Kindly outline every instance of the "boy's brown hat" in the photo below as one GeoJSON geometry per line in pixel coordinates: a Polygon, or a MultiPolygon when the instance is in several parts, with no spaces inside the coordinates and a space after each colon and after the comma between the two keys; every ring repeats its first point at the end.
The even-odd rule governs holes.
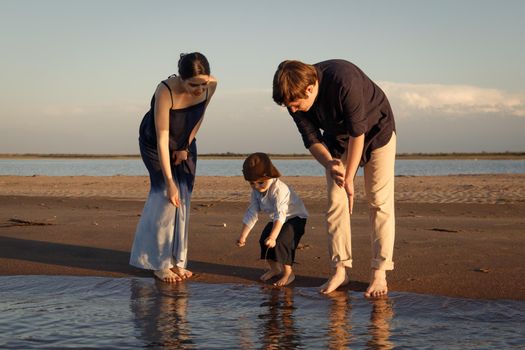
{"type": "Polygon", "coordinates": [[[255,181],[263,179],[276,178],[280,177],[281,175],[277,169],[275,168],[267,154],[259,152],[252,154],[248,156],[244,162],[243,167],[243,173],[245,180],[250,181],[255,181]]]}

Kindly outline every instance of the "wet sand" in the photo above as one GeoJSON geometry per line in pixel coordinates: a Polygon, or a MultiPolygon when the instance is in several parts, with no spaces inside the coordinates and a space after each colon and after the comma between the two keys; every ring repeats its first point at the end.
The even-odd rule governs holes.
{"type": "MultiPolygon", "coordinates": [[[[525,285],[520,281],[525,271],[525,175],[471,175],[434,177],[396,177],[397,232],[394,257],[396,269],[388,274],[390,290],[471,298],[508,299],[525,300],[525,285]]],[[[36,176],[32,177],[0,176],[0,275],[152,276],[128,265],[130,247],[148,190],[148,177],[54,177],[36,176]]],[[[189,268],[195,272],[195,282],[256,284],[266,264],[258,259],[258,236],[268,217],[262,216],[243,249],[234,246],[249,197],[249,188],[241,177],[198,177],[191,208],[189,268]]],[[[324,177],[289,177],[282,179],[294,188],[304,200],[311,215],[297,257],[295,286],[316,287],[323,283],[328,275],[327,237],[324,228],[324,210],[326,202],[324,177]]],[[[362,178],[357,179],[358,198],[352,219],[354,261],[349,288],[360,291],[366,289],[369,272],[370,248],[368,214],[362,191],[362,178]]]]}

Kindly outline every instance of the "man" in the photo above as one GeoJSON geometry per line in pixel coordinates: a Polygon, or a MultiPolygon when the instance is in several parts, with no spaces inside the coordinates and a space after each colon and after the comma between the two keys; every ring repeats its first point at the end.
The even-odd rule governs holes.
{"type": "Polygon", "coordinates": [[[394,170],[396,139],[394,117],[389,103],[383,91],[354,64],[343,60],[329,60],[312,65],[296,61],[284,61],[278,67],[273,79],[273,99],[277,104],[287,107],[297,126],[305,146],[319,163],[326,169],[328,207],[326,215],[332,273],[327,282],[320,288],[320,292],[327,294],[350,281],[346,270],[352,267],[350,216],[353,210],[354,190],[354,179],[359,165],[364,167],[365,190],[370,211],[372,248],[371,277],[365,296],[370,297],[379,297],[387,294],[386,270],[392,270],[394,265],[392,260],[395,231],[394,200],[394,170]]]}

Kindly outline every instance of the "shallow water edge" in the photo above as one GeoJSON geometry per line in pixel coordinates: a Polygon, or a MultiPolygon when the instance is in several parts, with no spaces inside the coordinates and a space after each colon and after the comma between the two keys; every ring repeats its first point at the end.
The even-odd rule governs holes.
{"type": "Polygon", "coordinates": [[[58,348],[99,348],[118,349],[123,348],[210,349],[238,348],[335,349],[356,348],[379,349],[405,348],[460,349],[519,349],[524,343],[525,302],[502,300],[475,300],[392,292],[388,299],[366,300],[360,292],[344,291],[333,293],[329,296],[320,295],[315,288],[275,288],[265,285],[211,284],[190,281],[171,285],[148,278],[120,278],[53,276],[9,276],[0,278],[0,349],[58,348]]]}

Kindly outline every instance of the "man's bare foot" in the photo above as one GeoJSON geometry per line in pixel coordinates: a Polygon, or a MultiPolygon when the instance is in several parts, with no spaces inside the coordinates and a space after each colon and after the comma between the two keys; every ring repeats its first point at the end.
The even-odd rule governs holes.
{"type": "Polygon", "coordinates": [[[335,290],[339,287],[349,283],[349,278],[346,272],[346,268],[343,266],[338,266],[335,270],[333,275],[320,287],[319,292],[323,294],[329,294],[335,290]]]}
{"type": "Polygon", "coordinates": [[[281,270],[277,270],[271,269],[267,271],[264,274],[260,276],[260,280],[264,282],[265,282],[274,277],[280,275],[282,271],[281,270]]]}
{"type": "Polygon", "coordinates": [[[182,279],[186,279],[192,277],[193,273],[191,271],[184,268],[179,267],[175,267],[175,274],[176,274],[182,279]]]}
{"type": "Polygon", "coordinates": [[[273,284],[274,286],[281,287],[286,286],[292,283],[295,279],[295,276],[292,271],[290,274],[283,274],[283,276],[273,284]]]}
{"type": "Polygon", "coordinates": [[[370,298],[374,298],[381,297],[387,295],[388,290],[387,286],[386,275],[386,271],[382,270],[372,269],[371,276],[371,280],[370,284],[365,293],[365,297],[370,298]]]}
{"type": "Polygon", "coordinates": [[[173,283],[178,282],[182,280],[179,276],[169,269],[165,269],[163,270],[155,270],[154,272],[154,276],[160,280],[167,283],[173,283]]]}

